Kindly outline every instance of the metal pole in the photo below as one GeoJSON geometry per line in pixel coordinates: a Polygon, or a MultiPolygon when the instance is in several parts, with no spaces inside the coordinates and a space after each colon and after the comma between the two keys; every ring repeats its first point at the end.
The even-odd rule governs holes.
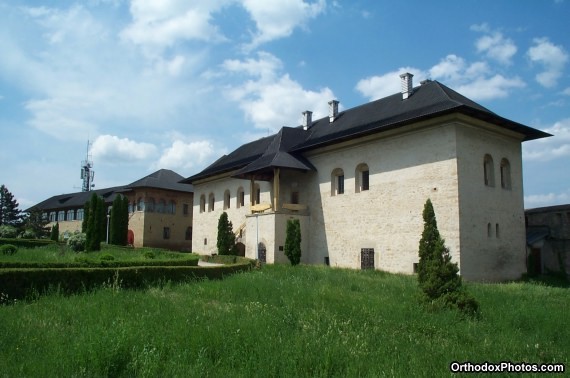
{"type": "Polygon", "coordinates": [[[109,228],[110,214],[107,214],[107,226],[106,239],[106,243],[109,244],[109,228]]]}
{"type": "Polygon", "coordinates": [[[256,247],[255,245],[256,251],[257,260],[259,260],[259,245],[258,236],[259,232],[258,223],[258,213],[256,213],[256,247]]]}

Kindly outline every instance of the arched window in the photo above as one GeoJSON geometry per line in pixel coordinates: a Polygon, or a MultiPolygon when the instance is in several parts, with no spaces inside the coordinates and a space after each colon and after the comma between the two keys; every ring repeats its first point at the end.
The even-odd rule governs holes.
{"type": "Polygon", "coordinates": [[[206,205],[206,201],[205,196],[203,193],[200,197],[200,213],[206,212],[205,211],[206,205]]]}
{"type": "Polygon", "coordinates": [[[160,199],[156,207],[156,212],[159,213],[164,213],[166,209],[166,204],[164,199],[160,199]]]}
{"type": "Polygon", "coordinates": [[[492,157],[488,154],[484,156],[484,182],[486,186],[494,187],[495,186],[494,177],[494,170],[493,161],[492,157]]]}
{"type": "Polygon", "coordinates": [[[154,212],[155,210],[155,201],[152,197],[148,199],[146,203],[146,211],[149,212],[154,212]]]}
{"type": "Polygon", "coordinates": [[[68,210],[67,213],[67,218],[65,218],[69,221],[71,221],[75,220],[75,211],[73,210],[68,210]]]}
{"type": "Polygon", "coordinates": [[[230,208],[230,191],[228,190],[227,189],[224,193],[224,202],[223,209],[225,210],[230,208]]]}
{"type": "Polygon", "coordinates": [[[78,209],[76,213],[76,220],[83,220],[84,218],[84,209],[78,209]]]}
{"type": "Polygon", "coordinates": [[[58,214],[57,220],[60,221],[64,221],[65,219],[65,212],[63,211],[59,211],[58,214]]]}
{"type": "Polygon", "coordinates": [[[332,171],[331,176],[331,196],[333,196],[344,193],[344,173],[342,169],[341,168],[337,168],[332,171]]]}
{"type": "Polygon", "coordinates": [[[144,202],[142,198],[139,198],[137,202],[137,211],[144,211],[145,207],[145,206],[144,202]]]}
{"type": "Polygon", "coordinates": [[[490,238],[492,235],[492,228],[491,223],[488,223],[487,226],[487,236],[490,238]]]}
{"type": "Polygon", "coordinates": [[[49,217],[49,221],[52,222],[56,221],[56,212],[50,212],[49,217]]]}
{"type": "Polygon", "coordinates": [[[504,157],[501,161],[500,169],[501,181],[501,187],[504,189],[510,190],[511,188],[511,178],[510,165],[509,161],[505,158],[504,157]]]}
{"type": "Polygon", "coordinates": [[[356,167],[355,176],[355,192],[358,193],[362,191],[366,191],[369,190],[369,169],[367,164],[361,163],[356,167]]]}
{"type": "Polygon", "coordinates": [[[214,211],[215,198],[213,193],[211,193],[209,194],[208,203],[208,210],[209,212],[214,211]]]}
{"type": "Polygon", "coordinates": [[[174,200],[171,200],[169,203],[168,207],[167,212],[174,215],[176,212],[176,204],[174,200]]]}
{"type": "Polygon", "coordinates": [[[237,191],[236,202],[236,208],[240,208],[240,207],[244,206],[245,202],[245,195],[244,191],[242,187],[239,187],[237,191]]]}

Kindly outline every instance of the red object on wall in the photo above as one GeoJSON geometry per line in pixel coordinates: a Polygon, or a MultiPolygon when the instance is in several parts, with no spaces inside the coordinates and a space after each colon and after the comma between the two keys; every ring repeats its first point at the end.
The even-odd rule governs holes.
{"type": "Polygon", "coordinates": [[[134,232],[132,230],[128,230],[127,240],[127,244],[130,245],[134,245],[134,232]]]}

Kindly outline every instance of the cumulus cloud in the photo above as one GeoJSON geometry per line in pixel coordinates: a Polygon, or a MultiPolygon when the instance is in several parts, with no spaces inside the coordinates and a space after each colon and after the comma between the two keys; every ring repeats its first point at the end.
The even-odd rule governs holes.
{"type": "Polygon", "coordinates": [[[533,40],[534,45],[527,51],[527,55],[532,62],[537,63],[545,69],[535,76],[538,83],[545,87],[550,88],[556,86],[558,80],[562,75],[564,67],[568,60],[568,55],[562,46],[559,46],[552,43],[546,38],[537,38],[533,40]]]}
{"type": "Polygon", "coordinates": [[[408,72],[414,75],[413,81],[418,82],[427,78],[427,74],[419,69],[411,67],[402,67],[397,70],[378,76],[372,76],[359,80],[356,86],[356,90],[371,101],[391,95],[400,91],[401,89],[401,81],[398,75],[408,72]]]}
{"type": "Polygon", "coordinates": [[[521,88],[526,85],[523,80],[518,77],[509,78],[499,74],[494,74],[486,62],[467,63],[463,58],[451,53],[426,71],[412,67],[404,67],[383,75],[373,76],[360,80],[355,87],[363,96],[367,97],[372,101],[396,93],[400,91],[400,74],[406,72],[414,73],[414,82],[419,82],[427,78],[438,80],[468,97],[476,101],[481,100],[487,100],[506,97],[512,89],[521,88]]]}
{"type": "Polygon", "coordinates": [[[313,111],[314,119],[325,116],[328,111],[328,101],[335,98],[332,90],[326,87],[317,91],[307,90],[287,74],[280,74],[281,63],[276,57],[268,53],[258,54],[258,59],[249,59],[242,61],[226,61],[221,66],[229,72],[244,74],[250,78],[242,84],[229,88],[228,95],[231,100],[238,102],[241,109],[256,128],[274,131],[283,126],[298,126],[301,122],[301,113],[306,110],[313,111]]]}
{"type": "Polygon", "coordinates": [[[258,46],[263,43],[291,35],[296,28],[305,26],[309,20],[316,17],[324,11],[326,6],[326,0],[321,0],[311,3],[300,0],[243,0],[242,4],[256,24],[257,31],[254,36],[252,41],[248,48],[253,48],[258,46]]]}
{"type": "Polygon", "coordinates": [[[541,130],[555,136],[552,137],[523,143],[523,159],[530,161],[551,161],[557,159],[570,157],[570,117],[557,122],[552,126],[541,130]]]}
{"type": "Polygon", "coordinates": [[[211,142],[206,140],[200,141],[195,141],[187,143],[179,140],[173,142],[171,146],[165,149],[158,161],[154,166],[157,168],[182,169],[195,169],[198,167],[202,167],[207,163],[211,162],[212,159],[226,152],[225,150],[221,151],[216,150],[211,142]]]}
{"type": "Polygon", "coordinates": [[[130,7],[133,22],[121,32],[122,37],[137,44],[159,47],[168,47],[181,40],[198,40],[210,42],[222,41],[226,39],[219,30],[212,22],[212,14],[221,9],[228,1],[196,1],[192,2],[171,0],[167,1],[132,0],[130,7]]]}
{"type": "Polygon", "coordinates": [[[483,54],[489,58],[497,61],[502,64],[507,65],[512,64],[512,57],[517,53],[517,47],[511,38],[506,38],[500,31],[494,31],[486,24],[479,25],[472,25],[471,30],[484,33],[485,34],[476,40],[475,45],[478,53],[483,54]]]}
{"type": "Polygon", "coordinates": [[[128,163],[147,160],[152,158],[156,155],[157,149],[153,144],[133,141],[127,138],[120,138],[116,136],[108,135],[100,135],[93,143],[91,150],[94,159],[99,159],[104,161],[128,163]]]}

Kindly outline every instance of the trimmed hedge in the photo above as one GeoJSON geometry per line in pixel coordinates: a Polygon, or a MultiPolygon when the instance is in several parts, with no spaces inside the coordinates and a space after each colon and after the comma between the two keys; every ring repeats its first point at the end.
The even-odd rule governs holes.
{"type": "Polygon", "coordinates": [[[250,262],[251,260],[248,259],[244,257],[232,255],[201,255],[200,258],[202,261],[206,262],[222,264],[230,264],[250,262]]]}
{"type": "Polygon", "coordinates": [[[164,282],[182,282],[200,279],[219,279],[238,272],[249,271],[253,265],[249,259],[247,262],[231,265],[211,267],[189,266],[159,266],[107,268],[73,268],[51,269],[8,269],[0,270],[1,291],[11,299],[17,299],[28,298],[46,293],[53,289],[58,289],[61,293],[69,294],[89,290],[106,285],[113,286],[117,285],[122,288],[143,288],[153,284],[164,282]]]}
{"type": "Polygon", "coordinates": [[[0,245],[10,244],[16,246],[16,247],[29,248],[41,247],[49,245],[57,244],[57,242],[47,239],[28,239],[6,238],[0,238],[0,245]]]}
{"type": "Polygon", "coordinates": [[[102,268],[109,267],[117,268],[124,267],[137,267],[160,266],[197,266],[199,259],[197,256],[188,256],[190,257],[173,260],[160,260],[150,259],[127,261],[99,259],[95,259],[86,257],[82,258],[78,258],[75,262],[22,262],[18,261],[4,262],[0,262],[0,269],[4,268],[37,269],[58,269],[67,268],[98,267],[102,268]]]}

